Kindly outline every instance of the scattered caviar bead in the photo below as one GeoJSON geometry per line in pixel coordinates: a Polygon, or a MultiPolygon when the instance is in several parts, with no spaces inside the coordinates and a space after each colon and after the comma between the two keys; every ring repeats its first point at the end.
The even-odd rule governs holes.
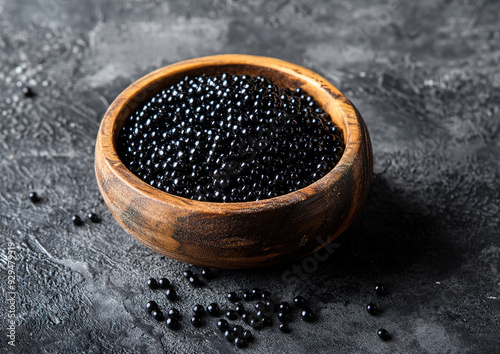
{"type": "Polygon", "coordinates": [[[247,340],[244,339],[239,337],[236,337],[234,340],[234,344],[239,348],[244,348],[248,346],[247,340]]]}
{"type": "Polygon", "coordinates": [[[220,312],[221,312],[219,307],[217,303],[212,303],[207,306],[207,311],[209,315],[213,317],[218,316],[219,316],[220,312]]]}
{"type": "Polygon", "coordinates": [[[96,214],[91,212],[92,213],[88,213],[87,216],[89,220],[95,223],[98,223],[99,222],[99,218],[96,214]]]}
{"type": "Polygon", "coordinates": [[[288,313],[284,312],[278,312],[277,316],[279,321],[285,323],[285,322],[289,322],[290,321],[290,317],[289,317],[288,313]]]}
{"type": "Polygon", "coordinates": [[[231,292],[227,294],[227,299],[231,302],[235,302],[239,300],[238,296],[235,292],[231,292]]]}
{"type": "Polygon", "coordinates": [[[168,312],[168,316],[174,318],[180,318],[180,311],[176,308],[171,308],[168,312]]]}
{"type": "Polygon", "coordinates": [[[190,270],[186,270],[184,271],[183,272],[183,276],[187,279],[189,279],[192,275],[193,277],[193,272],[190,270]]]}
{"type": "Polygon", "coordinates": [[[232,329],[233,333],[240,338],[243,333],[243,327],[240,325],[235,325],[232,329]]]}
{"type": "Polygon", "coordinates": [[[231,320],[233,320],[237,319],[238,315],[237,315],[236,311],[232,310],[228,310],[227,312],[226,310],[226,317],[231,320]]]}
{"type": "Polygon", "coordinates": [[[261,318],[253,318],[250,320],[250,324],[254,329],[258,330],[261,329],[263,325],[262,322],[261,318]]]}
{"type": "Polygon", "coordinates": [[[166,324],[169,329],[176,330],[180,328],[180,323],[178,319],[173,317],[168,317],[166,320],[166,324]]]}
{"type": "Polygon", "coordinates": [[[192,315],[191,322],[194,327],[202,327],[204,323],[204,319],[202,315],[198,314],[192,315]]]}
{"type": "Polygon", "coordinates": [[[181,80],[166,87],[128,117],[120,132],[117,143],[118,156],[129,170],[147,183],[168,193],[191,199],[214,202],[240,202],[271,198],[291,192],[309,185],[327,174],[336,164],[342,155],[344,144],[341,130],[335,126],[328,115],[309,94],[281,88],[257,77],[233,80],[233,75],[225,77],[221,75],[192,77],[181,80]]]}
{"type": "Polygon", "coordinates": [[[257,302],[254,306],[256,310],[261,311],[265,311],[267,310],[266,307],[265,303],[261,301],[257,302]]]}
{"type": "Polygon", "coordinates": [[[290,333],[291,331],[291,330],[288,324],[286,323],[282,323],[278,325],[280,326],[278,327],[281,332],[286,333],[290,333]]]}
{"type": "Polygon", "coordinates": [[[254,299],[259,299],[261,298],[262,294],[261,290],[259,288],[255,288],[253,289],[252,289],[251,293],[254,299]]]}
{"type": "Polygon", "coordinates": [[[72,217],[72,221],[74,225],[79,226],[83,225],[83,223],[81,219],[78,215],[73,215],[72,217]]]}
{"type": "Polygon", "coordinates": [[[210,268],[204,267],[201,272],[202,276],[206,278],[206,279],[210,279],[213,278],[213,273],[210,268]]]}
{"type": "Polygon", "coordinates": [[[263,315],[265,316],[259,317],[261,318],[261,322],[264,327],[271,327],[273,323],[272,319],[270,317],[263,315]]]}
{"type": "Polygon", "coordinates": [[[203,306],[198,304],[193,307],[193,312],[196,314],[201,315],[205,315],[205,310],[203,306]]]}
{"type": "Polygon", "coordinates": [[[171,288],[166,289],[165,294],[167,298],[167,299],[171,300],[175,300],[177,299],[177,295],[175,289],[170,287],[171,288]]]}
{"type": "Polygon", "coordinates": [[[384,285],[379,283],[375,285],[374,289],[378,297],[379,296],[384,296],[386,294],[386,290],[384,285]]]}
{"type": "Polygon", "coordinates": [[[291,308],[290,304],[287,302],[281,302],[279,305],[279,310],[282,312],[286,313],[290,312],[291,308]]]}
{"type": "Polygon", "coordinates": [[[378,310],[377,305],[373,303],[370,303],[366,305],[366,309],[368,313],[372,315],[376,315],[378,310]]]}
{"type": "Polygon", "coordinates": [[[193,274],[193,275],[188,278],[189,283],[194,286],[198,286],[202,284],[201,283],[200,280],[198,276],[193,274]]]}
{"type": "Polygon", "coordinates": [[[383,340],[386,341],[391,339],[391,337],[389,333],[386,329],[379,329],[377,332],[378,337],[383,340]]]}
{"type": "Polygon", "coordinates": [[[242,304],[238,304],[235,309],[236,313],[241,316],[242,314],[246,312],[246,311],[243,305],[242,304]]]}
{"type": "Polygon", "coordinates": [[[276,304],[272,301],[267,301],[264,303],[265,309],[266,311],[271,313],[275,312],[276,308],[276,304]]]}
{"type": "Polygon", "coordinates": [[[40,199],[37,194],[36,192],[30,192],[29,194],[29,198],[33,203],[37,203],[41,200],[40,199]]]}
{"type": "Polygon", "coordinates": [[[253,338],[253,333],[252,335],[251,331],[247,330],[243,330],[243,331],[239,337],[248,340],[246,341],[251,341],[253,338]]]}
{"type": "Polygon", "coordinates": [[[217,327],[220,331],[224,332],[225,331],[229,328],[229,323],[224,319],[219,319],[217,323],[217,327]]]}
{"type": "Polygon", "coordinates": [[[314,319],[314,315],[311,309],[307,308],[303,308],[300,313],[301,319],[307,322],[312,322],[314,319]]]}
{"type": "Polygon", "coordinates": [[[300,296],[296,296],[294,299],[294,304],[299,308],[303,308],[307,307],[308,303],[306,299],[304,297],[300,296]]]}
{"type": "Polygon", "coordinates": [[[241,318],[245,323],[249,323],[251,319],[251,315],[247,313],[243,313],[242,315],[241,313],[241,318]]]}
{"type": "Polygon", "coordinates": [[[30,98],[35,96],[35,92],[33,91],[31,87],[27,86],[23,86],[22,91],[23,95],[26,97],[30,98]]]}
{"type": "Polygon", "coordinates": [[[151,312],[152,317],[156,320],[159,321],[163,321],[164,317],[162,312],[160,310],[156,309],[151,312]]]}
{"type": "Polygon", "coordinates": [[[158,281],[158,285],[160,288],[165,290],[169,288],[170,286],[170,281],[168,279],[164,278],[160,278],[158,281]]]}
{"type": "Polygon", "coordinates": [[[230,330],[225,330],[224,332],[224,336],[229,342],[233,342],[234,341],[236,337],[232,331],[230,330]]]}
{"type": "Polygon", "coordinates": [[[262,300],[265,301],[269,301],[271,299],[271,295],[269,291],[263,291],[261,295],[262,300]]]}
{"type": "Polygon", "coordinates": [[[254,300],[253,299],[252,293],[248,290],[244,290],[242,294],[242,296],[243,300],[248,301],[254,300]]]}
{"type": "Polygon", "coordinates": [[[159,286],[157,280],[153,278],[149,278],[151,279],[148,279],[147,284],[150,289],[154,290],[158,289],[159,286]]]}
{"type": "Polygon", "coordinates": [[[148,313],[152,313],[151,312],[158,309],[158,304],[154,301],[149,301],[146,305],[146,309],[148,313]]]}

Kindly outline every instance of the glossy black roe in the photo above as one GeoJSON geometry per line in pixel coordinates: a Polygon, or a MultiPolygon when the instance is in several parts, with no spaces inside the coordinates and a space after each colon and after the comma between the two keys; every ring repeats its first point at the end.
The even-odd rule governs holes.
{"type": "Polygon", "coordinates": [[[248,346],[247,340],[243,338],[239,337],[236,337],[234,340],[234,344],[239,348],[244,348],[248,346]]]}
{"type": "Polygon", "coordinates": [[[288,324],[286,323],[281,323],[279,326],[279,330],[284,333],[290,333],[291,331],[291,330],[288,324]]]}
{"type": "Polygon", "coordinates": [[[299,308],[304,308],[308,306],[308,302],[307,301],[304,297],[300,296],[296,296],[294,299],[294,304],[299,308]]]}
{"type": "Polygon", "coordinates": [[[379,329],[377,332],[377,336],[378,334],[379,338],[385,341],[387,341],[391,339],[391,337],[389,333],[386,329],[379,329]]]}
{"type": "Polygon", "coordinates": [[[180,328],[180,323],[178,319],[179,318],[169,317],[166,320],[166,324],[169,329],[176,330],[180,328]]]}
{"type": "Polygon", "coordinates": [[[37,194],[36,192],[31,192],[29,193],[29,197],[31,201],[31,202],[36,203],[37,203],[41,200],[40,199],[37,194]]]}
{"type": "Polygon", "coordinates": [[[232,310],[228,310],[227,312],[226,310],[226,317],[231,320],[234,320],[238,318],[238,313],[237,315],[236,311],[232,310]]]}
{"type": "Polygon", "coordinates": [[[118,153],[125,166],[146,183],[156,188],[178,196],[201,201],[224,202],[240,202],[267,199],[288,193],[304,187],[321,178],[337,164],[343,153],[344,144],[341,131],[311,97],[302,91],[298,92],[279,88],[262,77],[249,77],[233,80],[236,76],[222,75],[217,77],[204,76],[184,79],[161,91],[129,117],[122,128],[118,141],[118,153]]]}
{"type": "Polygon", "coordinates": [[[177,299],[177,295],[175,289],[173,288],[168,288],[167,290],[166,288],[165,294],[167,298],[167,299],[171,300],[175,300],[177,299]]]}
{"type": "Polygon", "coordinates": [[[150,313],[153,311],[158,309],[159,308],[157,303],[154,301],[149,301],[146,305],[146,310],[149,314],[150,313]]]}
{"type": "Polygon", "coordinates": [[[164,317],[162,312],[161,311],[157,309],[158,310],[153,310],[151,313],[152,316],[155,320],[159,321],[163,321],[164,317]]]}
{"type": "Polygon", "coordinates": [[[31,98],[35,96],[35,93],[32,88],[28,86],[24,86],[22,89],[22,92],[25,97],[27,97],[31,98]]]}
{"type": "Polygon", "coordinates": [[[91,212],[87,214],[87,218],[91,221],[95,223],[97,223],[101,220],[99,218],[95,213],[91,212]]]}
{"type": "Polygon", "coordinates": [[[207,306],[207,311],[209,315],[214,317],[219,315],[221,311],[217,303],[212,303],[207,306]]]}
{"type": "Polygon", "coordinates": [[[148,279],[147,284],[150,289],[154,290],[158,289],[159,286],[157,280],[153,278],[149,278],[151,279],[148,279]]]}
{"type": "Polygon", "coordinates": [[[203,306],[198,304],[193,307],[193,312],[196,314],[201,315],[205,315],[205,310],[203,306]]]}
{"type": "Polygon", "coordinates": [[[171,308],[168,312],[168,316],[174,318],[178,318],[176,319],[180,318],[180,311],[176,308],[171,308]]]}
{"type": "Polygon", "coordinates": [[[229,329],[229,323],[224,319],[219,319],[217,323],[217,328],[221,331],[223,332],[229,329]]]}
{"type": "Polygon", "coordinates": [[[158,281],[158,285],[160,288],[165,290],[169,288],[170,286],[170,281],[168,279],[164,278],[160,278],[158,281]]]}
{"type": "Polygon", "coordinates": [[[303,308],[300,313],[301,319],[307,322],[311,322],[315,319],[314,314],[311,309],[307,308],[303,308]]]}
{"type": "Polygon", "coordinates": [[[377,305],[373,303],[370,303],[366,305],[366,309],[369,314],[373,315],[377,315],[378,310],[377,305]]]}
{"type": "Polygon", "coordinates": [[[238,295],[235,292],[231,292],[227,294],[227,299],[231,302],[235,302],[239,300],[239,299],[238,295]]]}
{"type": "Polygon", "coordinates": [[[386,295],[386,289],[384,285],[380,283],[375,285],[374,289],[377,295],[378,296],[382,296],[386,295]]]}
{"type": "Polygon", "coordinates": [[[83,225],[83,221],[81,219],[78,215],[73,215],[72,217],[72,221],[74,225],[79,226],[83,225]]]}
{"type": "Polygon", "coordinates": [[[204,319],[202,315],[196,314],[192,316],[191,321],[191,322],[194,327],[202,327],[204,324],[204,319]]]}

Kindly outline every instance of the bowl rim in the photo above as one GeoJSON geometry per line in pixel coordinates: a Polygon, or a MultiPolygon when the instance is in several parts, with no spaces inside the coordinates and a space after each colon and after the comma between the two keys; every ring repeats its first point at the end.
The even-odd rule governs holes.
{"type": "Polygon", "coordinates": [[[364,123],[362,118],[353,105],[334,85],[318,74],[302,66],[279,59],[268,57],[240,54],[222,54],[196,58],[182,61],[160,68],[138,79],[121,92],[110,105],[103,117],[99,130],[96,143],[96,152],[101,153],[105,164],[115,175],[132,188],[147,198],[151,198],[160,203],[167,203],[174,207],[214,213],[250,213],[258,209],[264,210],[276,208],[309,200],[313,202],[338,181],[343,172],[353,165],[362,146],[363,142],[362,135],[364,123]],[[323,91],[332,98],[332,102],[342,116],[345,148],[342,157],[334,168],[324,176],[310,185],[286,194],[271,198],[254,201],[236,202],[218,202],[200,201],[174,195],[156,188],[143,181],[129,170],[122,162],[116,151],[113,132],[120,131],[116,126],[117,117],[125,111],[129,116],[136,108],[132,109],[128,106],[135,101],[143,104],[148,92],[159,92],[162,88],[158,82],[170,75],[177,75],[190,70],[198,69],[212,65],[221,66],[248,66],[266,68],[296,77],[311,84],[319,91],[323,91]]]}

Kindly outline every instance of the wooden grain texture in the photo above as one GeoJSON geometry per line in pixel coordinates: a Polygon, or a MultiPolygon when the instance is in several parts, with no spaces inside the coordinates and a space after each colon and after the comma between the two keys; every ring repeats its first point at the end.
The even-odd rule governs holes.
{"type": "Polygon", "coordinates": [[[102,121],[97,139],[95,155],[95,168],[97,181],[104,200],[114,217],[126,231],[148,247],[169,257],[197,265],[225,268],[250,268],[267,266],[299,258],[312,252],[334,239],[350,225],[359,212],[368,194],[373,167],[371,144],[368,132],[360,114],[348,99],[325,79],[305,68],[277,59],[245,55],[221,55],[188,60],[159,69],[140,79],[123,91],[110,106],[102,121]],[[217,75],[225,72],[233,74],[263,75],[281,87],[302,88],[315,98],[336,124],[343,130],[346,147],[342,158],[335,168],[321,179],[311,185],[289,194],[265,200],[239,203],[216,203],[196,201],[172,195],[159,190],[140,180],[123,165],[116,152],[116,139],[125,120],[138,107],[162,89],[188,75],[217,75]]]}

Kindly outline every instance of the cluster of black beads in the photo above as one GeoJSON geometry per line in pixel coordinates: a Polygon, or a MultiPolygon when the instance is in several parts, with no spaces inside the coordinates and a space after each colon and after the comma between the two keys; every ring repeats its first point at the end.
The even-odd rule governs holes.
{"type": "Polygon", "coordinates": [[[224,74],[217,76],[188,77],[156,94],[153,98],[129,117],[123,127],[118,140],[119,156],[130,171],[147,183],[166,192],[196,200],[218,202],[234,202],[251,201],[270,198],[288,193],[304,187],[321,178],[335,166],[342,156],[344,145],[341,131],[311,96],[299,88],[294,91],[279,88],[265,78],[224,74]]]}

